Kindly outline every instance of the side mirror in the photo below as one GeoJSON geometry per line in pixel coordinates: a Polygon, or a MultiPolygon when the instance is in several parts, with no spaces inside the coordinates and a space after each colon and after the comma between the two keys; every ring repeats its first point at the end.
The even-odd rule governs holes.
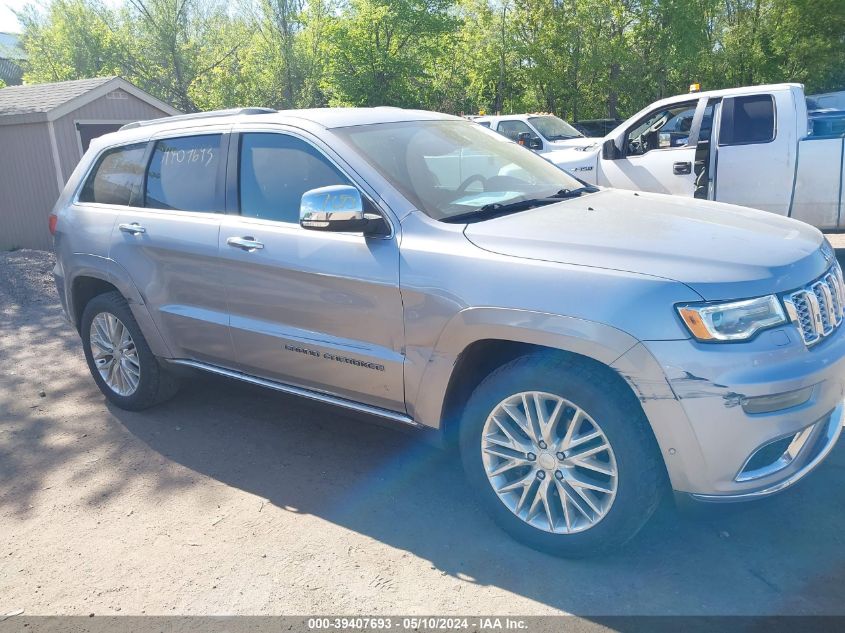
{"type": "Polygon", "coordinates": [[[370,236],[389,235],[390,227],[382,216],[376,213],[366,214],[363,209],[363,202],[360,191],[353,186],[335,185],[306,191],[302,196],[300,208],[300,224],[303,228],[311,230],[339,232],[360,232],[370,236]]]}
{"type": "Polygon", "coordinates": [[[620,151],[616,144],[614,139],[608,139],[603,142],[602,147],[602,158],[606,160],[616,160],[620,155],[620,151]]]}
{"type": "Polygon", "coordinates": [[[517,139],[517,143],[526,147],[533,150],[542,150],[542,140],[538,137],[534,136],[529,132],[523,132],[518,135],[517,139]]]}

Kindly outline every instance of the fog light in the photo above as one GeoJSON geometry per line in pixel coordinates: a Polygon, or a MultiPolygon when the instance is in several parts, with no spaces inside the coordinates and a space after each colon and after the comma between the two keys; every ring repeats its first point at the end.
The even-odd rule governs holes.
{"type": "Polygon", "coordinates": [[[810,386],[801,389],[768,396],[747,397],[742,399],[742,407],[745,412],[751,414],[769,413],[795,407],[806,403],[812,396],[815,386],[810,386]]]}

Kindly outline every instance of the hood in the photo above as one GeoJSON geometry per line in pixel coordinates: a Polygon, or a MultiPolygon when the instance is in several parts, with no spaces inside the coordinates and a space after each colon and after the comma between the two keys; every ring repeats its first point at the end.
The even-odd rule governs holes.
{"type": "Polygon", "coordinates": [[[570,148],[582,148],[596,145],[601,142],[601,138],[581,137],[571,139],[554,141],[547,141],[548,144],[551,151],[570,148]]]}
{"type": "Polygon", "coordinates": [[[467,225],[464,235],[481,249],[509,256],[631,272],[679,281],[690,287],[707,300],[725,300],[747,298],[795,289],[820,276],[831,263],[820,250],[824,238],[818,230],[804,223],[769,213],[726,204],[648,193],[604,189],[596,193],[515,214],[467,225]]]}

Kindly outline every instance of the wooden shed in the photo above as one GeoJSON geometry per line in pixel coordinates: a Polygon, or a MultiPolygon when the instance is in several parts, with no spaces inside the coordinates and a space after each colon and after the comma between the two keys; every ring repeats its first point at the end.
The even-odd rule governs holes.
{"type": "Polygon", "coordinates": [[[53,83],[15,86],[0,89],[0,250],[19,248],[50,249],[51,240],[47,227],[48,215],[70,175],[93,138],[112,131],[131,121],[159,118],[180,113],[176,109],[146,93],[118,76],[53,83]]]}

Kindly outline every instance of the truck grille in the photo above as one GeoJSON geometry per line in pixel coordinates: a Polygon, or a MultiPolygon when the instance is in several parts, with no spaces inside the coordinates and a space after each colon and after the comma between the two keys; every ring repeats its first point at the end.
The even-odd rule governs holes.
{"type": "Polygon", "coordinates": [[[806,345],[811,346],[821,341],[839,327],[845,315],[845,287],[841,268],[835,263],[825,274],[807,286],[784,296],[784,301],[789,317],[797,326],[806,345]]]}

